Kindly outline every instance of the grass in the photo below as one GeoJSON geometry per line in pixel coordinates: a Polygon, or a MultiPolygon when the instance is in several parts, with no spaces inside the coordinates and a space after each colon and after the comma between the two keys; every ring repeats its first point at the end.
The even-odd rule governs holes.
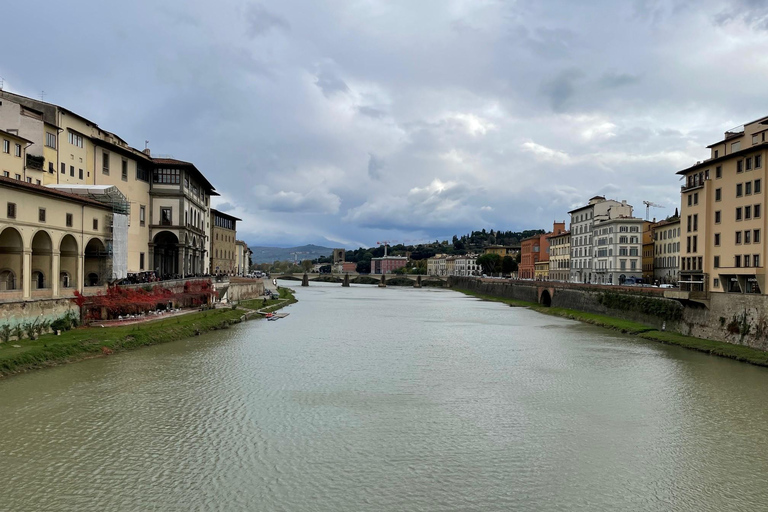
{"type": "Polygon", "coordinates": [[[695,350],[720,357],[724,357],[760,366],[768,367],[768,352],[745,346],[694,337],[666,331],[661,331],[646,325],[603,315],[584,312],[570,309],[542,306],[537,303],[503,298],[459,288],[453,288],[453,290],[484,300],[503,303],[516,307],[526,307],[541,313],[568,318],[633,335],[648,340],[695,350]]]}
{"type": "MultiPolygon", "coordinates": [[[[245,310],[239,307],[235,309],[229,308],[216,309],[192,313],[181,316],[130,325],[104,328],[94,327],[84,327],[64,332],[59,336],[52,334],[46,334],[35,340],[24,339],[0,344],[0,377],[35,369],[96,357],[105,354],[184,339],[209,331],[226,328],[241,321],[245,310]]],[[[296,302],[290,289],[280,288],[280,300],[270,301],[272,311],[296,302]]],[[[262,301],[243,301],[243,303],[258,302],[260,309],[262,301]]]]}
{"type": "Polygon", "coordinates": [[[274,311],[293,303],[297,302],[292,290],[284,287],[279,288],[279,298],[267,300],[266,302],[262,299],[255,299],[239,302],[237,306],[252,310],[262,310],[266,312],[274,311]]]}

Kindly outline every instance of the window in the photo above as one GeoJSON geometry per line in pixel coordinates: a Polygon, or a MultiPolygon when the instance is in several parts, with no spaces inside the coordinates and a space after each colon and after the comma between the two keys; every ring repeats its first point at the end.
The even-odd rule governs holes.
{"type": "Polygon", "coordinates": [[[149,182],[149,171],[145,168],[138,162],[137,161],[136,172],[136,179],[142,181],[149,182]]]}
{"type": "Polygon", "coordinates": [[[144,270],[145,268],[145,253],[141,252],[143,253],[140,253],[140,260],[139,262],[140,270],[144,270]]]}
{"type": "Polygon", "coordinates": [[[698,214],[694,214],[693,217],[693,231],[698,231],[698,214]]]}
{"type": "Polygon", "coordinates": [[[721,201],[721,188],[717,188],[715,191],[715,201],[721,201]]]}
{"type": "Polygon", "coordinates": [[[65,163],[61,163],[61,174],[66,174],[66,165],[65,163]]]}
{"type": "Polygon", "coordinates": [[[752,137],[752,144],[754,145],[758,144],[759,138],[757,134],[754,134],[752,137]]]}
{"type": "Polygon", "coordinates": [[[697,238],[698,238],[695,234],[692,238],[693,244],[693,251],[691,251],[695,253],[698,252],[697,249],[697,238]]]}
{"type": "Polygon", "coordinates": [[[752,232],[750,230],[746,230],[745,232],[744,230],[744,243],[746,244],[750,244],[751,242],[751,236],[752,232]]]}
{"type": "Polygon", "coordinates": [[[46,132],[46,146],[51,148],[56,149],[56,135],[52,133],[46,132]]]}
{"type": "Polygon", "coordinates": [[[10,141],[6,140],[3,140],[3,153],[10,154],[10,141]]]}
{"type": "Polygon", "coordinates": [[[103,151],[102,156],[102,170],[103,174],[108,175],[110,170],[109,163],[109,153],[103,151]]]}
{"type": "Polygon", "coordinates": [[[714,262],[713,264],[714,268],[719,268],[720,266],[720,257],[718,256],[714,256],[714,262]]]}
{"type": "Polygon", "coordinates": [[[737,173],[739,173],[743,172],[743,164],[744,164],[743,160],[739,160],[738,162],[737,160],[737,173]]]}
{"type": "Polygon", "coordinates": [[[687,217],[687,232],[691,232],[692,230],[692,217],[693,216],[689,215],[687,217]]]}
{"type": "Polygon", "coordinates": [[[755,155],[754,160],[754,166],[757,170],[757,168],[761,168],[762,162],[762,155],[755,155]]]}
{"type": "Polygon", "coordinates": [[[755,229],[754,231],[753,229],[753,242],[756,243],[760,243],[760,231],[759,229],[755,229]]]}
{"type": "Polygon", "coordinates": [[[74,177],[75,174],[75,170],[74,166],[70,166],[70,176],[73,177],[74,177]]]}
{"type": "Polygon", "coordinates": [[[56,171],[55,170],[53,162],[49,162],[49,166],[48,171],[51,175],[52,174],[56,171]]]}
{"type": "Polygon", "coordinates": [[[715,246],[719,246],[720,244],[720,233],[716,233],[715,235],[714,233],[714,244],[715,246]]]}
{"type": "Polygon", "coordinates": [[[161,225],[168,225],[166,226],[172,225],[172,208],[167,208],[163,207],[165,208],[161,208],[161,225]]]}
{"type": "Polygon", "coordinates": [[[742,219],[742,209],[741,207],[737,207],[736,210],[735,216],[737,221],[743,220],[742,219]]]}
{"type": "Polygon", "coordinates": [[[741,256],[739,255],[735,255],[734,258],[734,267],[739,268],[741,267],[741,256]]]}
{"type": "Polygon", "coordinates": [[[22,148],[20,144],[15,144],[14,147],[14,155],[17,157],[21,157],[22,155],[22,148]]]}
{"type": "Polygon", "coordinates": [[[693,203],[694,205],[698,205],[698,192],[697,192],[693,194],[693,203]]]}
{"type": "Polygon", "coordinates": [[[752,182],[746,182],[745,185],[745,191],[744,189],[745,195],[751,195],[752,193],[752,182]]]}
{"type": "Polygon", "coordinates": [[[83,178],[83,169],[79,169],[79,179],[82,180],[83,178]]]}
{"type": "Polygon", "coordinates": [[[21,180],[21,175],[19,174],[15,174],[15,179],[17,180],[21,180]]]}
{"type": "Polygon", "coordinates": [[[66,216],[66,227],[72,227],[73,225],[73,214],[69,213],[67,213],[66,216]]]}
{"type": "Polygon", "coordinates": [[[744,209],[744,219],[746,220],[750,220],[752,217],[752,207],[750,206],[745,206],[744,209]]]}
{"type": "Polygon", "coordinates": [[[750,255],[744,255],[743,258],[743,263],[744,267],[749,267],[750,265],[750,255]]]}
{"type": "Polygon", "coordinates": [[[9,179],[10,175],[9,171],[3,171],[3,175],[4,177],[8,177],[9,179]]]}
{"type": "Polygon", "coordinates": [[[740,150],[740,141],[738,141],[731,144],[731,154],[740,150]]]}
{"type": "Polygon", "coordinates": [[[37,185],[41,185],[41,180],[37,179],[36,182],[37,185]]]}
{"type": "Polygon", "coordinates": [[[98,230],[98,219],[94,218],[93,221],[93,230],[98,230]]]}
{"type": "Polygon", "coordinates": [[[737,244],[741,244],[742,242],[742,233],[741,231],[737,231],[735,234],[735,243],[737,244]]]}
{"type": "Polygon", "coordinates": [[[688,197],[688,206],[692,206],[692,194],[689,194],[688,197]]]}
{"type": "Polygon", "coordinates": [[[713,287],[715,288],[719,288],[720,284],[719,282],[719,278],[714,278],[713,283],[713,287]]]}
{"type": "Polygon", "coordinates": [[[32,177],[27,177],[26,179],[27,183],[31,184],[32,182],[32,177]]]}
{"type": "Polygon", "coordinates": [[[68,133],[69,143],[77,147],[83,148],[84,147],[83,142],[83,138],[82,136],[71,131],[68,133]]]}
{"type": "Polygon", "coordinates": [[[752,157],[747,157],[745,160],[745,170],[748,171],[752,169],[752,157]]]}
{"type": "Polygon", "coordinates": [[[741,197],[743,194],[743,184],[740,183],[736,185],[736,197],[741,197]]]}
{"type": "Polygon", "coordinates": [[[140,205],[140,210],[139,214],[140,226],[145,226],[146,218],[146,208],[144,205],[140,205]]]}
{"type": "Polygon", "coordinates": [[[122,160],[122,169],[121,174],[122,180],[127,181],[128,177],[128,163],[126,160],[122,160]]]}
{"type": "Polygon", "coordinates": [[[717,166],[715,170],[715,175],[716,179],[721,179],[722,177],[722,168],[721,166],[717,166]]]}
{"type": "Polygon", "coordinates": [[[759,267],[760,265],[760,258],[758,254],[754,254],[756,255],[753,255],[753,266],[755,267],[759,267]]]}
{"type": "Polygon", "coordinates": [[[756,194],[761,193],[761,181],[762,180],[758,179],[754,181],[754,193],[756,194]]]}
{"type": "Polygon", "coordinates": [[[180,177],[178,169],[155,169],[153,173],[153,183],[164,184],[180,184],[180,177]]]}
{"type": "Polygon", "coordinates": [[[39,222],[46,222],[46,210],[43,208],[39,208],[39,214],[38,218],[39,222]]]}
{"type": "Polygon", "coordinates": [[[691,238],[689,235],[687,238],[686,248],[686,252],[689,253],[691,252],[691,238]]]}
{"type": "Polygon", "coordinates": [[[16,204],[14,203],[9,203],[11,202],[7,203],[7,218],[11,219],[15,219],[16,217],[16,204]]]}

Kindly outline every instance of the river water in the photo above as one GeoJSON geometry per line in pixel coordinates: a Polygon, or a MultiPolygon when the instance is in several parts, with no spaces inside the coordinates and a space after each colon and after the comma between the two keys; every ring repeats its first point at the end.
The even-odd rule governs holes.
{"type": "Polygon", "coordinates": [[[526,310],[480,301],[446,290],[313,285],[296,289],[300,302],[286,310],[291,316],[277,322],[255,321],[192,339],[13,377],[0,382],[0,511],[193,511],[425,511],[568,510],[707,511],[768,509],[768,460],[768,370],[649,342],[526,310]]]}

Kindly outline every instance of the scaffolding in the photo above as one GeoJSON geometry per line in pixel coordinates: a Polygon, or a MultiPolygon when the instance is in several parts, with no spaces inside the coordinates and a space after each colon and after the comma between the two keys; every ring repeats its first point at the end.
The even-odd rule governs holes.
{"type": "Polygon", "coordinates": [[[128,228],[130,224],[130,203],[126,197],[116,186],[106,185],[80,185],[60,184],[58,185],[47,185],[48,188],[76,195],[108,205],[112,210],[112,214],[105,216],[104,225],[107,229],[108,235],[105,241],[105,252],[97,254],[100,260],[99,271],[101,281],[107,275],[112,282],[127,277],[128,228]]]}

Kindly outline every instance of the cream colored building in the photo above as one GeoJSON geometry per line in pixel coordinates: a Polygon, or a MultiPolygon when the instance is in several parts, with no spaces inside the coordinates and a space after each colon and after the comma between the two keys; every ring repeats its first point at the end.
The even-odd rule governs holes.
{"type": "Polygon", "coordinates": [[[654,247],[654,280],[660,283],[673,284],[678,283],[680,267],[681,226],[680,217],[670,219],[658,222],[654,227],[653,233],[654,247]]]}
{"type": "Polygon", "coordinates": [[[457,256],[448,256],[445,260],[445,269],[443,275],[447,276],[451,276],[456,275],[455,272],[456,262],[457,256]]]}
{"type": "Polygon", "coordinates": [[[446,267],[446,255],[435,255],[427,260],[427,275],[434,276],[444,276],[446,267]]]}
{"type": "Polygon", "coordinates": [[[235,245],[236,245],[236,249],[237,267],[235,271],[236,275],[243,276],[249,273],[250,269],[249,260],[249,256],[252,252],[244,241],[236,240],[235,245]]]}
{"type": "Polygon", "coordinates": [[[71,297],[75,290],[83,292],[88,288],[101,288],[109,278],[110,271],[107,245],[111,236],[109,219],[112,215],[112,207],[94,200],[7,177],[0,177],[0,301],[12,301],[71,297]]]}
{"type": "Polygon", "coordinates": [[[216,274],[226,274],[231,275],[236,273],[238,267],[236,243],[236,224],[240,219],[215,209],[211,209],[212,240],[211,249],[211,273],[216,274]]]}
{"type": "Polygon", "coordinates": [[[571,237],[570,232],[566,232],[558,234],[554,234],[548,237],[549,243],[549,258],[548,279],[552,281],[557,281],[568,282],[570,279],[571,243],[570,244],[571,237]]]}
{"type": "Polygon", "coordinates": [[[534,267],[535,267],[534,274],[534,279],[538,281],[549,281],[550,264],[550,260],[541,261],[535,262],[534,267]]]}
{"type": "Polygon", "coordinates": [[[477,264],[477,255],[471,254],[467,255],[456,256],[455,262],[454,273],[453,275],[460,276],[478,276],[482,274],[482,270],[481,266],[477,264]]]}
{"type": "Polygon", "coordinates": [[[705,294],[709,292],[746,293],[765,293],[765,218],[764,214],[765,199],[766,137],[768,116],[748,123],[725,132],[724,139],[710,146],[710,158],[678,172],[685,179],[682,187],[680,277],[680,290],[705,294]]]}
{"type": "Polygon", "coordinates": [[[27,148],[31,146],[31,141],[11,132],[0,130],[0,175],[7,178],[28,182],[25,177],[26,173],[26,154],[27,148]]]}

